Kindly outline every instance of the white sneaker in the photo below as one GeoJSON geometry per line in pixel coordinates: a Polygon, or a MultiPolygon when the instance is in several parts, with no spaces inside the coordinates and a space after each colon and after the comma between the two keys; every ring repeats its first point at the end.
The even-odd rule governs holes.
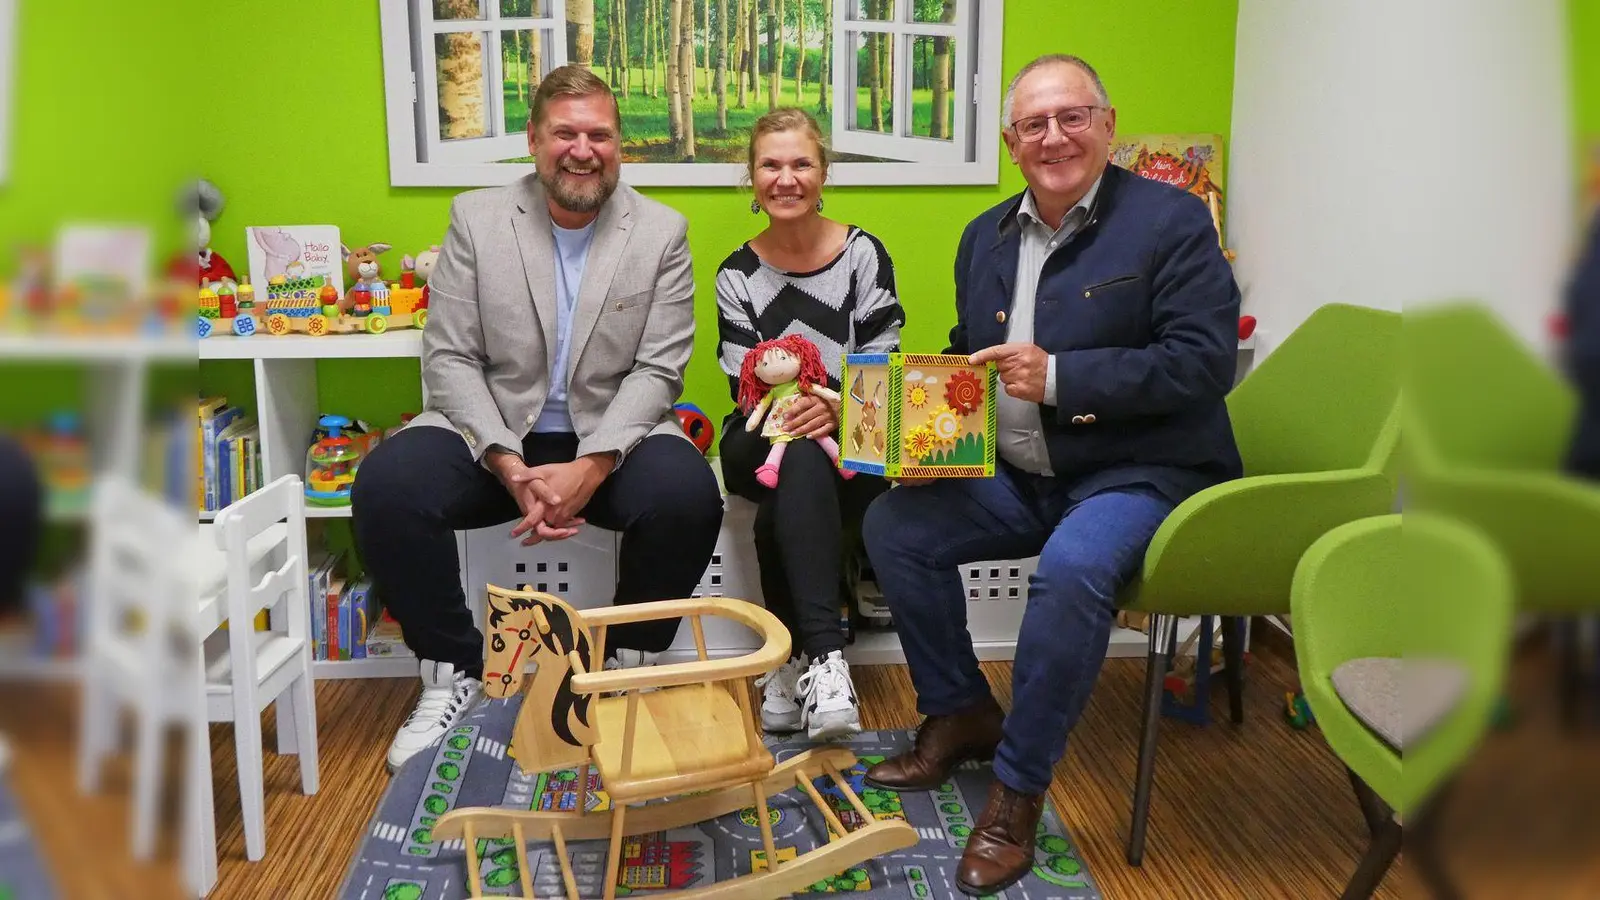
{"type": "Polygon", "coordinates": [[[801,709],[801,722],[806,728],[809,739],[816,741],[825,741],[859,733],[861,729],[856,694],[847,664],[840,651],[833,651],[825,658],[817,661],[798,679],[796,687],[801,709]]]}
{"type": "Polygon", "coordinates": [[[763,701],[761,709],[761,720],[764,730],[770,733],[793,733],[801,729],[801,710],[796,698],[797,682],[805,668],[804,658],[794,657],[775,670],[755,680],[755,685],[763,689],[763,701]]]}
{"type": "Polygon", "coordinates": [[[389,770],[393,774],[411,757],[435,743],[482,699],[482,681],[457,672],[450,663],[421,660],[420,667],[423,689],[414,709],[397,733],[385,759],[389,770]]]}
{"type": "MultiPolygon", "coordinates": [[[[633,668],[656,665],[660,656],[659,652],[642,651],[628,648],[616,648],[615,656],[606,658],[603,664],[603,671],[633,668]]],[[[640,693],[658,690],[655,688],[641,688],[640,693]]],[[[611,695],[618,696],[620,692],[611,695]]]]}
{"type": "Polygon", "coordinates": [[[626,648],[617,648],[615,657],[609,657],[604,661],[603,669],[608,670],[632,668],[643,666],[655,666],[661,653],[643,651],[626,648]]]}

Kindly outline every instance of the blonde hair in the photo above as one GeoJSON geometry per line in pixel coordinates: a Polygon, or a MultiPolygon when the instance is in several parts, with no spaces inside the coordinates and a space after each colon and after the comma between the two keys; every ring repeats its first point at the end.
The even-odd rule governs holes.
{"type": "Polygon", "coordinates": [[[747,167],[744,178],[746,184],[752,183],[756,162],[756,146],[759,139],[766,135],[794,131],[803,131],[813,142],[817,149],[818,163],[826,180],[828,170],[830,150],[815,119],[804,110],[792,107],[784,107],[772,111],[760,117],[752,128],[747,150],[747,167]]]}
{"type": "Polygon", "coordinates": [[[577,64],[569,64],[554,69],[542,78],[530,103],[529,112],[529,126],[535,128],[543,122],[545,104],[556,97],[576,97],[604,95],[612,99],[613,111],[619,134],[621,130],[620,112],[615,95],[607,84],[587,67],[577,64]]]}

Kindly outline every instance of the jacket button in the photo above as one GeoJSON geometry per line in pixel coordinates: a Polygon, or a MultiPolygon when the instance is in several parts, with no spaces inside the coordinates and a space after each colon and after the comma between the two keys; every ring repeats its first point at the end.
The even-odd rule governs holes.
{"type": "Polygon", "coordinates": [[[1072,419],[1072,424],[1085,424],[1085,417],[1081,415],[1075,415],[1072,419]]]}
{"type": "Polygon", "coordinates": [[[1004,323],[1006,320],[1006,314],[1003,310],[1001,311],[997,311],[995,316],[997,323],[1004,323]]]}
{"type": "Polygon", "coordinates": [[[1084,293],[1084,297],[1086,298],[1090,298],[1091,296],[1091,291],[1086,290],[1084,293]]]}
{"type": "Polygon", "coordinates": [[[1097,418],[1093,414],[1085,414],[1083,417],[1083,424],[1093,424],[1097,418]]]}
{"type": "Polygon", "coordinates": [[[525,418],[525,424],[532,425],[535,421],[535,417],[532,415],[527,415],[525,418]]]}

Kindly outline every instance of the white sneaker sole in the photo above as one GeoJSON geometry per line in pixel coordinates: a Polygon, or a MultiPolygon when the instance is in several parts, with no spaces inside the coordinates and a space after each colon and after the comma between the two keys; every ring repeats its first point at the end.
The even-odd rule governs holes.
{"type": "Polygon", "coordinates": [[[397,761],[393,751],[386,755],[386,768],[390,775],[395,775],[404,764],[416,756],[425,752],[437,746],[438,742],[436,741],[431,744],[410,753],[401,758],[397,761]]]}
{"type": "Polygon", "coordinates": [[[797,707],[792,713],[773,713],[764,708],[761,711],[761,722],[764,730],[769,733],[778,734],[789,734],[801,731],[800,711],[797,707]]]}
{"type": "Polygon", "coordinates": [[[858,734],[862,731],[858,714],[854,709],[817,717],[807,725],[807,736],[811,741],[830,741],[858,734]]]}

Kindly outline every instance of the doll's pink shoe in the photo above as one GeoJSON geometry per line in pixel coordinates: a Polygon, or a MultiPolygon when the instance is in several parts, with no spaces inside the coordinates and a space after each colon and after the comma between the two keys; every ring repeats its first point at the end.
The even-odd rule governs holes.
{"type": "Polygon", "coordinates": [[[770,489],[777,486],[779,479],[779,468],[771,464],[764,464],[756,470],[755,476],[758,483],[770,489]]]}

